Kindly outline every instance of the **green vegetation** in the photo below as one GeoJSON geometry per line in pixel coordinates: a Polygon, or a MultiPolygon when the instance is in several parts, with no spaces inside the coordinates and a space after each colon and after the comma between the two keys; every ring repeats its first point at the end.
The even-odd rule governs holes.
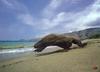
{"type": "Polygon", "coordinates": [[[100,34],[97,34],[90,36],[89,39],[93,39],[100,38],[100,34]]]}

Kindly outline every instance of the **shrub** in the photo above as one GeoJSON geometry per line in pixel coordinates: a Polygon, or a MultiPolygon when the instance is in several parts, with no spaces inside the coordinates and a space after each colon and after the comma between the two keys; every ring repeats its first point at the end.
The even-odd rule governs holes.
{"type": "Polygon", "coordinates": [[[92,35],[88,38],[91,39],[96,38],[100,38],[100,34],[94,34],[96,35],[92,35]]]}

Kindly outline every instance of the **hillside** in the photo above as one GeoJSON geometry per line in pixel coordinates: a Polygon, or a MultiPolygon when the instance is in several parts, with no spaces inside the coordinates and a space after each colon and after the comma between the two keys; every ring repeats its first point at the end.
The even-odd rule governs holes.
{"type": "Polygon", "coordinates": [[[82,40],[90,38],[90,37],[98,34],[99,36],[100,34],[100,28],[91,28],[83,30],[70,33],[64,33],[63,35],[67,36],[68,35],[79,36],[82,40]]]}

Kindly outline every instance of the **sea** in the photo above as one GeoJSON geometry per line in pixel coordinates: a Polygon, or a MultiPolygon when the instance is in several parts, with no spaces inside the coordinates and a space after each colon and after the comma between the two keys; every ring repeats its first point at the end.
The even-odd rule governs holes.
{"type": "Polygon", "coordinates": [[[33,47],[35,42],[29,41],[24,42],[26,41],[19,42],[17,41],[0,41],[0,61],[3,61],[15,58],[24,56],[25,55],[29,53],[33,53],[34,49],[35,51],[34,47],[33,47]]]}
{"type": "MultiPolygon", "coordinates": [[[[36,42],[35,40],[33,43],[32,41],[28,41],[26,42],[26,41],[23,41],[23,42],[18,42],[18,41],[2,41],[0,42],[0,63],[1,61],[5,61],[10,59],[13,59],[13,58],[18,58],[18,57],[21,57],[27,55],[27,54],[33,54],[33,57],[36,53],[34,52],[35,48],[33,47],[36,42]]],[[[54,46],[52,47],[52,46],[50,46],[43,50],[41,53],[46,53],[47,52],[48,53],[48,52],[52,52],[58,50],[61,48],[57,47],[56,46],[54,47],[54,46]]],[[[62,49],[62,48],[61,49],[62,49]]]]}
{"type": "Polygon", "coordinates": [[[34,50],[34,46],[33,48],[35,42],[30,41],[29,43],[29,41],[25,42],[25,41],[20,42],[16,41],[1,41],[0,44],[0,54],[6,53],[10,53],[21,52],[30,51],[34,50]]]}

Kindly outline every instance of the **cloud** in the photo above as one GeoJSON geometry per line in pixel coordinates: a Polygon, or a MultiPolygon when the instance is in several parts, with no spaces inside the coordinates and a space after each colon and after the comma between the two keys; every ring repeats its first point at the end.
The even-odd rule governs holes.
{"type": "MultiPolygon", "coordinates": [[[[39,23],[38,24],[37,22],[38,26],[42,27],[39,29],[43,31],[41,34],[41,35],[44,34],[42,35],[46,34],[45,35],[49,33],[58,33],[69,32],[81,30],[88,28],[89,28],[93,25],[91,24],[90,23],[94,22],[98,19],[100,18],[100,1],[98,0],[97,0],[93,3],[87,6],[84,10],[77,12],[73,13],[75,12],[70,12],[62,11],[57,13],[56,10],[60,8],[59,7],[66,1],[64,0],[57,2],[56,1],[56,0],[53,1],[53,0],[49,3],[51,4],[46,5],[48,6],[44,8],[47,13],[46,14],[46,15],[41,18],[39,23]],[[54,8],[53,6],[52,3],[53,4],[55,4],[54,8]],[[91,25],[89,27],[88,23],[89,24],[91,25]]],[[[76,3],[81,1],[77,0],[75,1],[74,2],[76,3]]],[[[43,14],[43,16],[45,12],[43,11],[44,12],[43,14]]],[[[73,0],[71,2],[73,3],[73,0]]],[[[67,1],[69,0],[65,0],[67,1]]]]}
{"type": "MultiPolygon", "coordinates": [[[[75,13],[73,12],[68,12],[64,11],[56,13],[55,12],[55,11],[62,3],[63,5],[63,1],[59,3],[58,2],[56,7],[55,5],[53,9],[50,9],[49,9],[47,13],[47,17],[45,18],[44,16],[41,21],[42,22],[41,26],[42,24],[41,28],[42,27],[41,29],[43,29],[45,33],[45,34],[52,33],[59,33],[76,31],[86,29],[86,28],[97,27],[97,25],[96,23],[96,27],[95,25],[94,27],[92,23],[96,22],[96,20],[100,19],[100,0],[96,0],[95,2],[89,5],[83,10],[75,13]],[[50,13],[51,17],[53,15],[54,16],[49,18],[49,12],[52,12],[52,15],[50,13]]],[[[48,6],[53,3],[51,2],[46,8],[50,7],[51,8],[53,7],[48,6]]],[[[76,1],[76,2],[80,2],[78,1],[80,0],[76,1]]],[[[98,26],[100,27],[99,24],[98,26]]],[[[55,3],[56,5],[56,2],[55,3]]],[[[98,21],[97,24],[98,22],[99,23],[98,21]]]]}
{"type": "MultiPolygon", "coordinates": [[[[56,10],[58,10],[61,5],[63,5],[63,3],[70,1],[68,0],[58,0],[60,1],[56,0],[51,0],[51,2],[43,9],[42,14],[42,18],[40,19],[40,23],[36,23],[39,24],[41,27],[41,29],[46,30],[51,29],[58,25],[62,22],[64,21],[64,17],[63,17],[65,14],[65,12],[58,13],[56,10]],[[62,20],[62,18],[63,18],[63,19],[62,20]]],[[[75,0],[75,1],[76,1],[77,0],[75,0]]]]}
{"type": "Polygon", "coordinates": [[[34,19],[32,15],[32,13],[31,15],[27,7],[22,3],[16,0],[2,0],[2,1],[8,8],[14,10],[12,11],[16,13],[16,19],[21,23],[29,25],[34,25],[34,19]]]}
{"type": "Polygon", "coordinates": [[[93,22],[91,22],[88,24],[86,24],[90,27],[100,27],[100,18],[99,18],[93,22]]]}
{"type": "Polygon", "coordinates": [[[50,18],[54,17],[58,12],[59,8],[63,6],[64,8],[65,6],[63,5],[67,5],[66,6],[70,4],[75,4],[80,2],[80,0],[51,0],[51,2],[44,8],[42,13],[43,15],[43,17],[50,18]]]}
{"type": "Polygon", "coordinates": [[[18,18],[23,24],[34,25],[35,23],[35,22],[32,16],[33,15],[27,14],[20,14],[19,16],[18,14],[18,18]]]}
{"type": "Polygon", "coordinates": [[[67,32],[80,30],[84,29],[89,28],[88,24],[95,21],[99,18],[100,18],[100,1],[98,0],[96,1],[92,4],[87,7],[85,7],[87,8],[82,11],[74,13],[75,12],[69,12],[71,13],[67,12],[61,12],[54,15],[55,16],[50,19],[48,18],[44,19],[44,26],[43,24],[44,27],[42,28],[50,30],[53,32],[55,31],[52,31],[54,27],[56,29],[57,26],[62,26],[61,32],[62,31],[66,30],[65,31],[67,32]],[[65,30],[62,30],[63,29],[65,30]]]}
{"type": "Polygon", "coordinates": [[[5,4],[7,8],[11,9],[18,13],[25,13],[29,11],[27,7],[22,3],[17,0],[1,0],[3,4],[4,3],[5,4]]]}
{"type": "Polygon", "coordinates": [[[13,4],[11,3],[7,0],[1,0],[4,4],[11,8],[13,7],[13,4]]]}
{"type": "Polygon", "coordinates": [[[70,27],[72,30],[72,27],[74,31],[75,29],[78,30],[85,29],[89,27],[88,24],[89,24],[95,21],[100,18],[100,10],[99,12],[100,8],[100,1],[98,0],[96,1],[94,1],[96,2],[85,9],[85,10],[74,15],[73,13],[71,17],[73,17],[72,21],[66,24],[65,28],[66,28],[70,27]],[[73,28],[73,26],[74,26],[74,27],[73,28]]]}
{"type": "Polygon", "coordinates": [[[44,17],[50,18],[55,14],[55,10],[61,5],[64,0],[51,0],[51,2],[43,9],[43,13],[42,11],[44,17]]]}
{"type": "Polygon", "coordinates": [[[74,4],[78,3],[82,0],[71,0],[71,3],[74,4]]]}
{"type": "MultiPolygon", "coordinates": [[[[80,30],[88,28],[94,25],[94,24],[91,23],[96,23],[97,19],[99,21],[98,19],[100,19],[100,0],[95,0],[95,2],[89,5],[84,9],[80,11],[76,12],[73,11],[76,9],[72,9],[72,11],[68,12],[66,10],[62,10],[62,7],[65,7],[65,6],[62,6],[66,3],[66,9],[70,2],[70,5],[76,4],[81,2],[81,0],[51,0],[49,4],[41,11],[39,15],[40,15],[40,18],[37,18],[33,16],[30,12],[30,11],[27,7],[27,6],[17,0],[2,0],[3,3],[11,9],[16,11],[14,12],[18,11],[17,12],[16,18],[23,24],[26,24],[31,26],[36,29],[36,31],[40,32],[39,33],[38,36],[41,35],[45,35],[49,33],[55,33],[68,32],[80,30]]],[[[69,9],[71,8],[69,5],[69,9]]],[[[79,7],[78,4],[77,6],[79,7]]],[[[97,23],[99,23],[98,21],[97,23]]],[[[80,7],[81,9],[81,6],[80,7]]],[[[97,27],[97,24],[96,25],[97,27]]]]}
{"type": "Polygon", "coordinates": [[[42,24],[42,29],[45,30],[51,29],[60,24],[62,24],[60,23],[65,21],[65,20],[63,16],[64,16],[64,12],[62,13],[60,13],[51,19],[45,18],[44,18],[41,20],[42,24]]]}
{"type": "MultiPolygon", "coordinates": [[[[82,19],[85,23],[87,21],[84,21],[84,12],[77,13],[75,14],[70,12],[70,13],[62,11],[61,12],[57,12],[57,11],[59,8],[60,7],[65,3],[77,3],[81,1],[79,0],[58,0],[60,1],[56,0],[51,0],[51,2],[45,7],[41,13],[42,17],[38,19],[37,19],[31,14],[30,13],[27,7],[22,3],[14,0],[15,1],[11,0],[2,0],[4,3],[12,9],[16,11],[17,10],[18,12],[16,17],[21,23],[33,26],[34,28],[34,25],[38,27],[36,28],[44,31],[49,31],[51,30],[52,32],[52,29],[60,25],[63,25],[64,30],[65,29],[68,27],[69,27],[77,29],[76,28],[71,26],[76,25],[78,25],[78,23],[81,24],[79,23],[83,21],[81,21],[82,19]],[[80,19],[76,19],[76,17],[78,18],[80,19]]],[[[81,27],[82,25],[82,24],[80,25],[81,27]]],[[[89,18],[88,16],[87,18],[89,18]]]]}

